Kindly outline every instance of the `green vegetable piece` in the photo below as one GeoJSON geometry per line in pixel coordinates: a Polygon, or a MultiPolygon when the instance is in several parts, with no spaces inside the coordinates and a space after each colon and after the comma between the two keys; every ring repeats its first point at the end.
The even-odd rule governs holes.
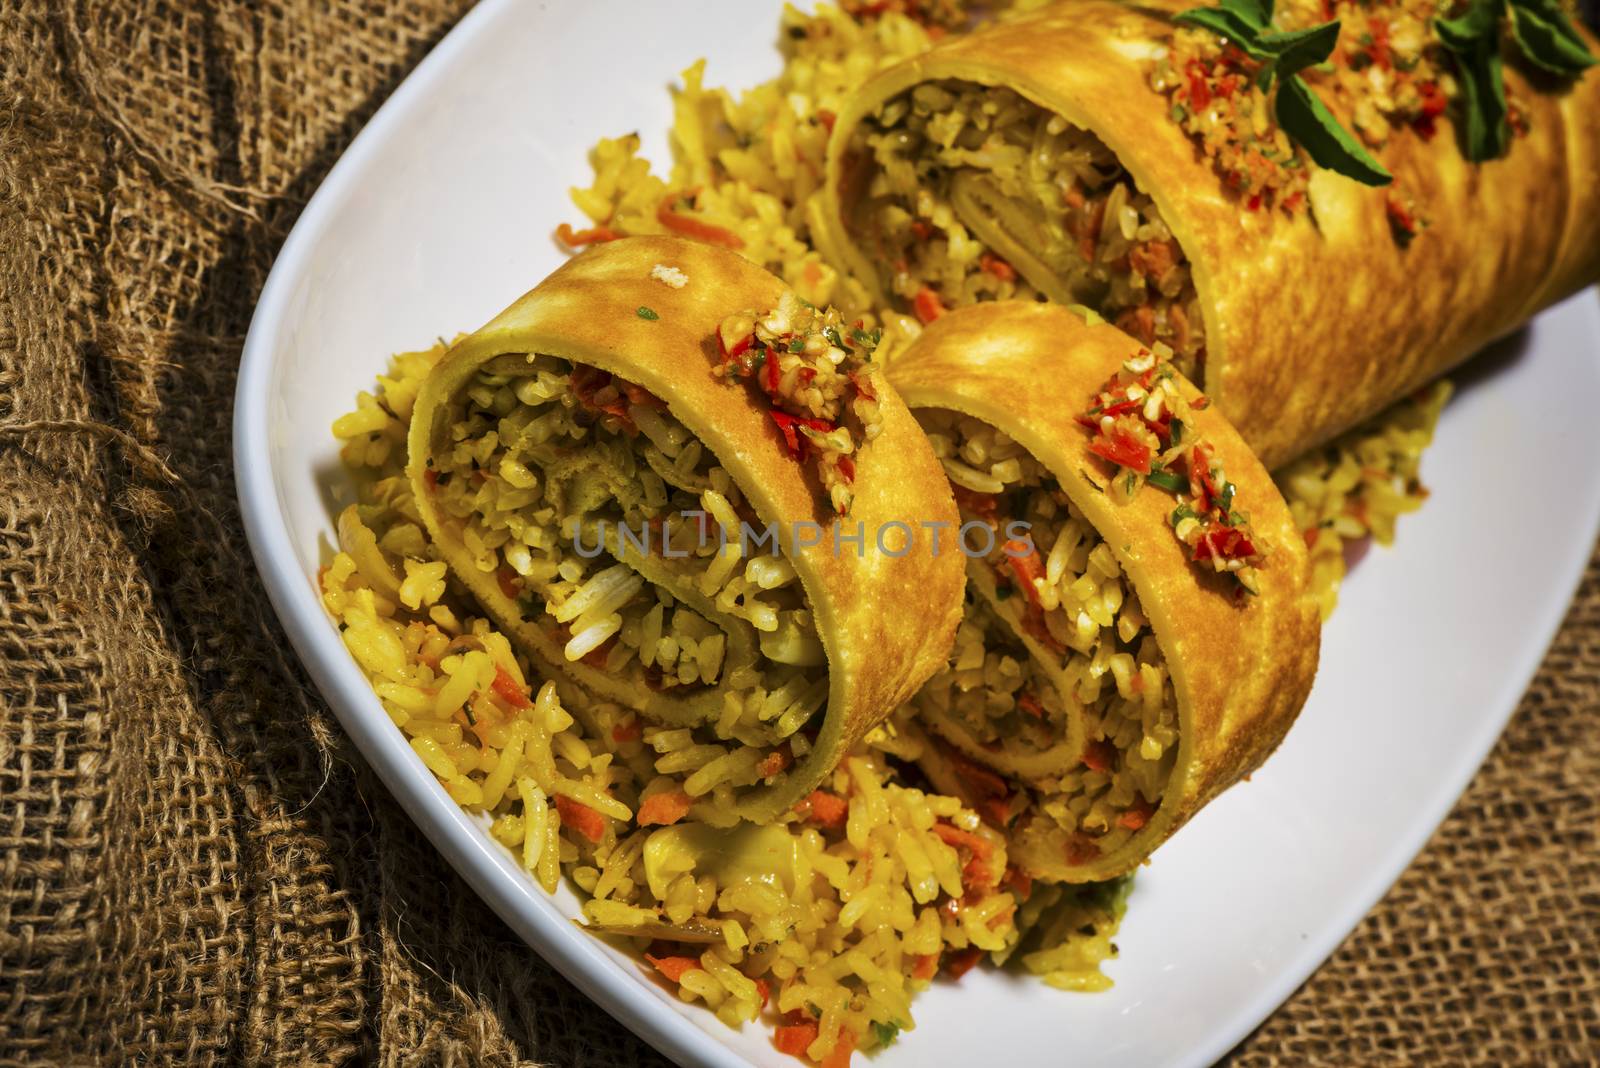
{"type": "Polygon", "coordinates": [[[1150,484],[1171,492],[1178,492],[1183,490],[1188,484],[1186,479],[1174,472],[1163,469],[1154,469],[1149,475],[1147,480],[1150,484]]]}
{"type": "Polygon", "coordinates": [[[1565,12],[1551,0],[1522,0],[1511,4],[1511,25],[1516,42],[1529,61],[1547,72],[1568,77],[1580,75],[1596,63],[1596,59],[1568,20],[1565,12]]]}
{"type": "Polygon", "coordinates": [[[901,1029],[901,1025],[896,1021],[883,1022],[879,1021],[872,1021],[871,1026],[875,1047],[880,1048],[887,1047],[895,1041],[901,1029]]]}
{"type": "Polygon", "coordinates": [[[1272,22],[1274,6],[1273,0],[1221,0],[1221,8],[1236,15],[1250,25],[1259,30],[1265,30],[1272,22]]]}
{"type": "Polygon", "coordinates": [[[1276,54],[1275,69],[1279,79],[1286,79],[1297,74],[1304,69],[1324,62],[1333,52],[1339,36],[1341,25],[1338,20],[1305,30],[1265,35],[1260,38],[1261,47],[1276,54]]]}
{"type": "Polygon", "coordinates": [[[1257,58],[1263,57],[1256,42],[1260,30],[1233,11],[1213,8],[1197,8],[1182,12],[1174,16],[1174,22],[1208,30],[1231,41],[1249,54],[1257,58]]]}
{"type": "Polygon", "coordinates": [[[1280,81],[1276,98],[1275,111],[1278,123],[1288,135],[1302,145],[1313,160],[1323,167],[1370,186],[1382,186],[1392,183],[1392,176],[1344,129],[1316,96],[1297,77],[1280,81]]]}
{"type": "Polygon", "coordinates": [[[658,313],[646,306],[640,306],[637,310],[638,317],[650,321],[654,321],[659,319],[658,313]]]}

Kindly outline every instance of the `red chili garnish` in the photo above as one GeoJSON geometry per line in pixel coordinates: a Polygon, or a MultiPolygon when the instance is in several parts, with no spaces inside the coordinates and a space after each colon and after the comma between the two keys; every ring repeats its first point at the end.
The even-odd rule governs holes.
{"type": "Polygon", "coordinates": [[[1108,432],[1104,431],[1088,445],[1090,451],[1113,463],[1141,474],[1149,475],[1153,450],[1124,427],[1115,426],[1108,432]]]}
{"type": "Polygon", "coordinates": [[[867,383],[868,376],[861,375],[856,370],[848,371],[848,378],[861,396],[869,400],[877,400],[876,395],[867,383]]]}
{"type": "Polygon", "coordinates": [[[834,425],[823,419],[797,417],[775,408],[767,410],[769,415],[778,427],[782,434],[790,455],[798,459],[803,459],[806,455],[806,441],[798,432],[797,427],[804,427],[824,433],[830,433],[835,429],[834,425]]]}
{"type": "Polygon", "coordinates": [[[1198,112],[1206,110],[1211,102],[1211,96],[1207,83],[1205,69],[1198,60],[1189,62],[1186,72],[1188,77],[1189,97],[1192,110],[1198,112]]]}
{"type": "Polygon", "coordinates": [[[638,717],[634,716],[629,719],[615,725],[612,729],[611,734],[614,742],[623,743],[639,739],[642,735],[642,723],[638,717]]]}
{"type": "Polygon", "coordinates": [[[1029,541],[1010,539],[1002,547],[1006,563],[1015,579],[1015,583],[1025,594],[1035,607],[1042,607],[1040,591],[1034,586],[1034,579],[1043,579],[1045,574],[1044,565],[1036,546],[1029,541]]]}
{"type": "Polygon", "coordinates": [[[430,467],[425,469],[423,477],[427,488],[430,492],[436,492],[439,480],[439,473],[434,469],[430,467]]]}

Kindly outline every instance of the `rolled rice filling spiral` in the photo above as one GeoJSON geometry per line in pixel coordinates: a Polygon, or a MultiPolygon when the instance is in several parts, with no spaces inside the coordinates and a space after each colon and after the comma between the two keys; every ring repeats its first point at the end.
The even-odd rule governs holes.
{"type": "Polygon", "coordinates": [[[847,223],[863,247],[876,250],[885,289],[927,320],[942,310],[988,299],[1049,299],[1086,304],[1147,345],[1160,341],[1174,349],[1179,367],[1194,378],[1204,359],[1204,326],[1187,260],[1152,200],[1135,183],[1100,139],[1009,89],[953,80],[923,82],[894,97],[857,128],[850,154],[873,168],[862,191],[847,206],[847,223]],[[1047,275],[1060,280],[1062,292],[1043,293],[1027,279],[1047,275]]]}
{"type": "Polygon", "coordinates": [[[1003,826],[1030,812],[1045,816],[1066,834],[1069,864],[1084,863],[1120,849],[1144,826],[1161,802],[1175,763],[1179,736],[1176,698],[1162,651],[1112,550],[1070,502],[1052,475],[1016,441],[977,418],[929,407],[916,413],[956,489],[964,524],[981,524],[995,531],[992,551],[968,562],[969,607],[948,668],[933,678],[916,697],[918,712],[935,733],[959,753],[969,786],[983,796],[982,811],[1003,826]],[[1026,529],[1026,539],[1007,536],[1026,529]]]}
{"type": "Polygon", "coordinates": [[[546,630],[568,663],[593,668],[607,690],[646,695],[641,714],[672,733],[667,773],[680,774],[693,799],[779,781],[788,765],[809,751],[829,688],[826,660],[801,583],[775,540],[760,542],[765,530],[716,458],[648,391],[604,372],[552,356],[511,354],[488,361],[451,403],[449,445],[436,451],[427,479],[440,512],[459,523],[461,540],[478,570],[495,575],[526,621],[546,630]]]}

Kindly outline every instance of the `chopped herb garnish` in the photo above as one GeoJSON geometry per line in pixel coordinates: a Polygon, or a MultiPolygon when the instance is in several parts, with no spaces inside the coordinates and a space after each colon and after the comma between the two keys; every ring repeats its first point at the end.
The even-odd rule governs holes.
{"type": "Polygon", "coordinates": [[[1219,493],[1217,500],[1217,507],[1226,513],[1230,509],[1235,493],[1235,486],[1230,482],[1226,482],[1223,486],[1219,493]]]}
{"type": "Polygon", "coordinates": [[[646,306],[640,306],[637,310],[638,317],[649,321],[654,321],[659,319],[658,313],[646,306]]]}
{"type": "Polygon", "coordinates": [[[870,1024],[876,1048],[887,1047],[895,1041],[901,1029],[901,1025],[896,1021],[883,1022],[879,1021],[874,1021],[870,1024]]]}
{"type": "Polygon", "coordinates": [[[798,354],[804,352],[806,343],[804,339],[797,336],[790,340],[787,347],[790,354],[798,354]]]}
{"type": "Polygon", "coordinates": [[[1338,20],[1301,30],[1285,32],[1272,31],[1273,0],[1221,0],[1220,6],[1187,10],[1174,16],[1175,22],[1211,31],[1230,41],[1261,65],[1256,85],[1265,93],[1277,82],[1274,110],[1279,127],[1319,165],[1368,185],[1389,185],[1393,178],[1335,118],[1300,78],[1300,71],[1324,63],[1333,53],[1341,29],[1338,20]]]}
{"type": "Polygon", "coordinates": [[[1174,472],[1162,469],[1153,469],[1148,478],[1149,483],[1170,492],[1179,492],[1187,488],[1188,482],[1186,478],[1174,472]]]}

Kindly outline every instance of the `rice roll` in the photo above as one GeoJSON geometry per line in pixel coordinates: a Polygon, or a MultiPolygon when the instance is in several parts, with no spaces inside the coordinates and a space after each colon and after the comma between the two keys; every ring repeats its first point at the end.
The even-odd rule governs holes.
{"type": "Polygon", "coordinates": [[[1008,834],[1012,861],[1036,880],[1101,881],[1132,869],[1213,798],[1260,765],[1282,740],[1308,695],[1316,669],[1320,632],[1303,539],[1265,469],[1222,415],[1171,367],[1169,350],[1146,348],[1116,329],[1063,306],[1009,301],[975,305],[940,318],[890,363],[888,375],[927,432],[956,491],[967,557],[968,606],[949,664],[914,698],[912,724],[933,737],[918,760],[937,788],[961,797],[1008,834]]]}
{"type": "Polygon", "coordinates": [[[769,820],[805,797],[863,734],[909,697],[944,660],[960,613],[963,564],[954,553],[935,554],[921,522],[956,520],[947,482],[915,420],[867,358],[876,339],[833,313],[805,306],[779,280],[732,252],[668,237],[612,241],[573,259],[477,332],[455,343],[420,391],[409,437],[409,472],[423,520],[454,575],[543,670],[563,685],[563,696],[576,711],[603,701],[636,711],[661,773],[676,777],[703,821],[769,820]]]}
{"type": "MultiPolygon", "coordinates": [[[[878,299],[930,319],[946,308],[1011,296],[1087,305],[1147,344],[1171,346],[1178,367],[1207,391],[1269,468],[1293,458],[1406,396],[1541,309],[1600,278],[1600,121],[1600,72],[1558,77],[1508,59],[1503,78],[1512,107],[1504,157],[1472,164],[1460,147],[1463,77],[1435,36],[1430,13],[1338,3],[1342,32],[1331,64],[1302,72],[1304,82],[1395,179],[1375,188],[1315,164],[1276,124],[1270,98],[1255,87],[1261,66],[1217,35],[1171,21],[1191,0],[1133,6],[1102,0],[1070,0],[957,37],[884,72],[859,89],[837,116],[829,146],[825,229],[835,251],[878,299]]],[[[1328,20],[1327,8],[1295,1],[1280,4],[1274,29],[1298,29],[1328,20]]]]}

